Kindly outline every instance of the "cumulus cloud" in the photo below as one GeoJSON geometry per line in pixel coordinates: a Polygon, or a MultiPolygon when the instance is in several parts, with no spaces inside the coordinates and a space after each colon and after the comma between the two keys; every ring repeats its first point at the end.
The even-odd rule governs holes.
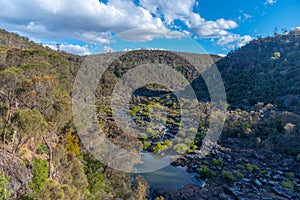
{"type": "Polygon", "coordinates": [[[276,0],[266,0],[264,4],[266,5],[270,4],[268,5],[272,5],[276,3],[276,0]]]}
{"type": "Polygon", "coordinates": [[[164,17],[164,19],[167,24],[171,24],[173,23],[175,19],[180,19],[178,20],[186,21],[190,14],[194,12],[192,12],[193,5],[194,7],[195,1],[193,0],[175,0],[169,1],[163,0],[151,0],[153,1],[145,0],[140,0],[140,2],[141,6],[148,10],[155,15],[160,17],[164,17]]]}
{"type": "Polygon", "coordinates": [[[153,28],[138,28],[136,29],[132,29],[128,31],[123,32],[118,35],[118,37],[128,41],[134,41],[143,42],[150,41],[154,39],[163,37],[166,38],[181,38],[184,34],[180,32],[176,31],[172,31],[168,29],[164,28],[157,29],[153,28]]]}
{"type": "Polygon", "coordinates": [[[116,0],[110,0],[105,4],[96,0],[33,0],[29,1],[7,0],[0,0],[1,7],[0,10],[0,21],[4,27],[7,27],[11,30],[18,30],[21,32],[35,34],[41,37],[47,37],[53,39],[68,37],[73,37],[76,39],[81,39],[85,42],[102,42],[107,43],[108,38],[102,36],[109,36],[109,34],[99,35],[99,33],[104,33],[111,32],[116,33],[136,27],[159,28],[164,28],[161,18],[153,17],[149,11],[141,7],[135,5],[132,1],[116,0]]]}
{"type": "Polygon", "coordinates": [[[209,38],[213,38],[223,36],[228,34],[228,29],[233,29],[237,27],[238,26],[237,23],[231,20],[226,20],[222,18],[215,21],[206,21],[198,25],[192,25],[191,28],[192,29],[196,32],[202,37],[209,38]]]}
{"type": "Polygon", "coordinates": [[[115,52],[115,51],[112,47],[108,46],[104,46],[103,49],[103,53],[106,53],[115,52]]]}
{"type": "MultiPolygon", "coordinates": [[[[59,46],[59,50],[63,51],[77,55],[90,55],[91,53],[88,47],[89,46],[83,46],[71,44],[60,44],[59,46]]],[[[55,44],[44,44],[44,46],[46,46],[54,50],[57,50],[57,45],[55,44]]]]}
{"type": "MultiPolygon", "coordinates": [[[[39,40],[58,40],[62,41],[66,38],[73,40],[80,41],[90,46],[100,43],[108,45],[112,42],[110,37],[122,32],[120,36],[123,39],[133,41],[149,41],[158,38],[179,38],[185,35],[200,38],[220,38],[220,44],[225,45],[224,38],[229,38],[233,35],[228,31],[239,26],[235,21],[221,18],[214,20],[207,20],[200,16],[200,14],[194,12],[194,7],[199,5],[195,0],[140,0],[138,4],[131,0],[109,0],[105,3],[98,0],[32,0],[28,1],[10,0],[0,0],[0,23],[2,27],[10,31],[13,31],[30,38],[39,38],[39,40]],[[178,20],[184,24],[184,28],[179,26],[174,22],[178,20]]],[[[84,54],[88,53],[87,46],[82,46],[69,44],[61,47],[77,54],[84,54]]],[[[240,38],[245,38],[248,36],[240,36],[240,38]]],[[[243,16],[246,18],[251,16],[243,16]]]]}
{"type": "Polygon", "coordinates": [[[241,36],[237,34],[227,34],[229,35],[222,36],[217,42],[218,44],[227,48],[233,48],[237,46],[237,47],[241,47],[245,45],[253,39],[250,35],[241,36]]]}
{"type": "Polygon", "coordinates": [[[226,30],[235,28],[238,26],[237,23],[232,20],[226,20],[222,18],[218,19],[215,21],[207,21],[198,14],[193,12],[193,8],[196,3],[196,0],[179,0],[167,1],[155,0],[151,1],[145,0],[140,1],[141,6],[148,10],[157,16],[162,17],[165,21],[167,25],[173,24],[175,20],[179,20],[183,22],[190,29],[201,37],[217,37],[222,36],[228,34],[226,30]]]}

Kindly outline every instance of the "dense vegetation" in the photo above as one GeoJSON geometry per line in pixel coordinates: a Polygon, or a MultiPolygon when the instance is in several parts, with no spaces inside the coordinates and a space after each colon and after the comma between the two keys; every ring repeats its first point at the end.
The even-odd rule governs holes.
{"type": "MultiPolygon", "coordinates": [[[[81,143],[72,120],[71,103],[71,91],[78,70],[84,58],[52,50],[31,42],[26,38],[0,30],[0,129],[1,133],[0,152],[0,199],[145,199],[148,192],[148,185],[142,177],[135,178],[137,183],[133,184],[131,175],[113,170],[94,158],[81,143]]],[[[199,174],[202,179],[220,180],[230,184],[245,177],[264,176],[269,168],[261,164],[261,166],[248,162],[237,161],[234,168],[230,168],[225,155],[191,160],[192,155],[197,155],[208,128],[209,120],[211,116],[209,98],[204,82],[192,65],[175,53],[164,51],[140,50],[127,53],[111,63],[100,81],[97,91],[97,107],[99,124],[112,142],[130,149],[138,148],[164,155],[169,149],[186,156],[185,161],[176,161],[178,165],[187,166],[199,174]],[[131,106],[128,112],[135,123],[145,128],[145,133],[136,138],[131,137],[121,131],[112,119],[113,115],[108,97],[119,78],[133,67],[147,62],[169,64],[179,71],[190,81],[197,94],[201,118],[199,127],[180,131],[180,115],[178,101],[166,88],[154,84],[150,84],[136,91],[131,100],[131,106]],[[163,126],[151,127],[150,121],[155,122],[163,126]],[[190,141],[189,134],[197,134],[194,139],[190,141]],[[131,143],[123,142],[130,139],[131,143]]],[[[231,52],[223,59],[217,56],[211,56],[217,65],[223,77],[229,103],[228,115],[222,135],[218,143],[224,146],[238,144],[239,148],[272,152],[292,159],[295,164],[300,161],[300,119],[298,115],[300,111],[300,66],[300,31],[292,31],[287,34],[277,34],[272,37],[260,38],[237,50],[231,52]]],[[[281,183],[281,187],[299,191],[299,186],[293,182],[300,174],[297,166],[289,169],[281,183]]],[[[187,56],[201,60],[203,55],[184,53],[187,56]]],[[[203,71],[210,67],[206,66],[203,71]]]]}

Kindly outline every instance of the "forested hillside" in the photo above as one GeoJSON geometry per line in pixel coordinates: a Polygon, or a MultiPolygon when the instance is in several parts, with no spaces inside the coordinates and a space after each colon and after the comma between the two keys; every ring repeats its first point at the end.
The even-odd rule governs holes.
{"type": "MultiPolygon", "coordinates": [[[[265,196],[270,198],[293,199],[299,198],[300,185],[300,144],[300,76],[300,31],[295,30],[287,34],[277,34],[271,37],[256,39],[240,49],[231,52],[224,58],[212,55],[211,59],[215,61],[224,81],[229,106],[227,119],[222,119],[225,123],[224,129],[216,147],[205,157],[201,157],[200,149],[209,127],[211,102],[207,89],[203,80],[192,64],[181,58],[180,54],[200,60],[208,56],[195,54],[150,50],[138,50],[125,53],[109,65],[99,83],[96,96],[96,103],[98,122],[105,132],[110,141],[127,149],[141,150],[159,155],[166,154],[170,148],[182,156],[172,161],[174,166],[186,166],[188,171],[197,174],[196,179],[205,183],[200,186],[185,187],[174,191],[168,191],[161,188],[150,188],[143,176],[138,176],[134,182],[132,175],[111,169],[93,157],[80,141],[72,117],[71,95],[76,75],[85,57],[77,56],[43,47],[15,34],[0,30],[0,37],[0,158],[0,199],[125,199],[147,199],[151,196],[160,199],[198,199],[210,199],[214,198],[227,199],[242,197],[255,199],[265,196]],[[146,127],[146,133],[137,138],[132,138],[116,126],[108,97],[119,78],[135,66],[151,62],[170,65],[183,74],[191,83],[197,94],[200,116],[199,128],[178,131],[181,124],[178,100],[165,88],[153,83],[136,91],[131,100],[131,106],[128,112],[136,124],[146,127]],[[150,120],[157,121],[169,131],[162,131],[161,127],[151,127],[150,120]],[[155,115],[151,118],[152,109],[161,109],[166,115],[155,115]],[[187,136],[193,133],[197,135],[192,141],[187,136]]],[[[203,73],[211,66],[205,65],[203,73]]]]}
{"type": "Polygon", "coordinates": [[[244,108],[252,106],[259,101],[274,104],[281,109],[300,113],[300,30],[297,29],[285,34],[276,34],[272,37],[260,38],[252,41],[247,45],[235,51],[230,52],[224,59],[220,60],[217,64],[223,76],[226,88],[229,104],[233,106],[241,106],[244,108]]]}

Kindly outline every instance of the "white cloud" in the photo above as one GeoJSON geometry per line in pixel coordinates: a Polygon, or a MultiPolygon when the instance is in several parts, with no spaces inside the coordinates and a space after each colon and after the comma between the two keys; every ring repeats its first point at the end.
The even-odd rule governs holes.
{"type": "Polygon", "coordinates": [[[40,37],[47,37],[47,39],[70,38],[79,39],[88,43],[97,42],[108,43],[110,32],[117,33],[126,30],[138,27],[153,28],[165,28],[160,18],[153,17],[149,11],[141,7],[135,5],[132,1],[126,0],[109,0],[107,4],[102,3],[97,0],[33,0],[29,1],[7,0],[0,0],[0,23],[6,28],[12,31],[18,31],[22,33],[40,37]]]}
{"type": "Polygon", "coordinates": [[[111,47],[107,46],[104,46],[103,49],[103,53],[107,53],[114,52],[116,51],[111,47]]]}
{"type": "Polygon", "coordinates": [[[150,41],[157,38],[181,38],[183,35],[183,33],[176,31],[172,31],[168,29],[164,28],[156,29],[158,28],[139,28],[135,29],[132,29],[128,31],[123,32],[118,35],[118,37],[128,41],[134,41],[143,42],[150,41]]]}
{"type": "Polygon", "coordinates": [[[233,29],[237,27],[238,26],[237,23],[231,20],[226,20],[222,18],[215,21],[206,21],[198,25],[199,26],[194,25],[190,26],[192,30],[193,30],[198,33],[201,37],[209,38],[213,38],[223,36],[228,34],[228,31],[225,30],[229,29],[233,29]]]}
{"type": "MultiPolygon", "coordinates": [[[[59,50],[63,51],[77,55],[90,55],[91,53],[88,47],[89,46],[83,46],[71,44],[60,44],[59,46],[59,50]]],[[[44,44],[44,46],[46,46],[54,50],[57,50],[57,45],[52,43],[48,44],[44,44]]]]}
{"type": "Polygon", "coordinates": [[[163,16],[165,21],[168,25],[173,23],[175,19],[179,19],[183,21],[187,20],[188,16],[192,13],[192,9],[195,4],[195,0],[173,0],[169,1],[163,0],[151,0],[153,1],[145,0],[140,0],[140,2],[141,6],[145,8],[151,12],[152,13],[158,16],[163,16]]]}
{"type": "Polygon", "coordinates": [[[198,14],[193,12],[193,8],[196,3],[196,0],[179,0],[167,1],[155,0],[151,1],[145,0],[140,1],[141,6],[148,10],[157,16],[162,17],[167,25],[172,25],[175,20],[179,20],[183,22],[189,28],[195,33],[202,37],[219,37],[228,34],[226,30],[235,28],[238,26],[237,23],[232,20],[226,20],[222,18],[218,19],[215,21],[207,21],[198,14]]]}
{"type": "Polygon", "coordinates": [[[228,48],[241,47],[245,45],[253,39],[250,35],[241,36],[237,34],[227,34],[229,35],[222,36],[217,42],[218,45],[224,46],[228,48]]]}
{"type": "Polygon", "coordinates": [[[272,5],[276,3],[276,0],[266,0],[264,4],[266,5],[270,4],[268,5],[272,5]]]}
{"type": "MultiPolygon", "coordinates": [[[[179,38],[185,35],[200,38],[220,38],[220,44],[227,45],[223,38],[230,38],[233,34],[228,31],[239,26],[235,21],[221,18],[214,20],[207,20],[201,17],[199,13],[194,12],[194,6],[198,6],[197,0],[140,0],[138,6],[131,0],[108,0],[107,3],[103,3],[98,0],[34,0],[27,1],[11,0],[0,0],[0,23],[2,27],[10,31],[13,31],[30,38],[38,38],[42,41],[47,40],[63,40],[67,38],[71,40],[78,40],[90,46],[100,43],[109,45],[113,35],[123,32],[120,36],[123,39],[133,41],[149,41],[158,38],[179,38]],[[173,22],[180,20],[184,25],[184,27],[180,27],[173,22]]],[[[89,52],[86,46],[73,45],[66,45],[65,47],[61,46],[61,48],[77,54],[85,54],[89,52]]],[[[246,36],[239,36],[241,41],[246,36]]],[[[252,16],[244,15],[246,19],[252,16]]]]}
{"type": "Polygon", "coordinates": [[[218,54],[218,56],[223,57],[227,56],[225,55],[227,54],[218,54]]]}

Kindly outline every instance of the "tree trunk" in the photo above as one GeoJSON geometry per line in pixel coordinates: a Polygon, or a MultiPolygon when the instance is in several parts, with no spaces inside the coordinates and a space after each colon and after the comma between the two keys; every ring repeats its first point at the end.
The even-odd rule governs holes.
{"type": "Polygon", "coordinates": [[[51,145],[44,136],[44,140],[49,150],[49,174],[48,178],[52,178],[53,170],[52,159],[53,161],[53,151],[51,145]]]}

